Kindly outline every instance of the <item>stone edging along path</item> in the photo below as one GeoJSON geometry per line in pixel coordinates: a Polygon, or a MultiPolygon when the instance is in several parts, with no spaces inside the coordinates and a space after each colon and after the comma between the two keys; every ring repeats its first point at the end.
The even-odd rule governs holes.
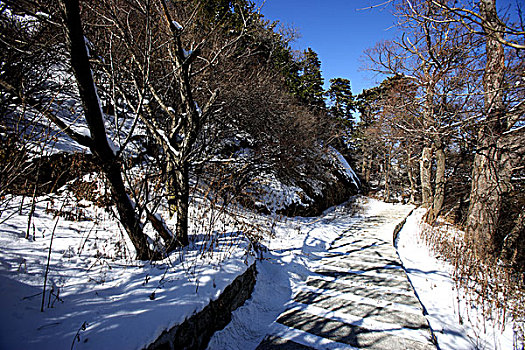
{"type": "Polygon", "coordinates": [[[249,299],[253,290],[256,280],[256,261],[243,274],[238,276],[224,291],[217,300],[211,301],[203,310],[187,319],[183,323],[163,332],[160,337],[146,348],[148,350],[161,350],[201,349],[205,349],[211,337],[215,331],[222,329],[231,321],[231,313],[249,299]]]}

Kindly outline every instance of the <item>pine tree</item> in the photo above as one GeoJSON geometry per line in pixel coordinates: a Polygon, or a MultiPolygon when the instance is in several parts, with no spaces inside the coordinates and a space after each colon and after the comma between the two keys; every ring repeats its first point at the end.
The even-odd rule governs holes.
{"type": "Polygon", "coordinates": [[[321,73],[321,63],[316,52],[309,48],[303,52],[303,57],[300,62],[301,74],[299,80],[300,83],[296,95],[304,102],[314,108],[318,107],[325,108],[325,105],[323,96],[324,92],[323,87],[323,79],[321,73]]]}
{"type": "Polygon", "coordinates": [[[331,103],[330,111],[335,117],[343,119],[347,123],[349,123],[349,127],[353,128],[355,121],[351,113],[356,110],[356,103],[351,91],[351,85],[349,79],[339,78],[330,79],[330,87],[326,94],[331,103]]]}

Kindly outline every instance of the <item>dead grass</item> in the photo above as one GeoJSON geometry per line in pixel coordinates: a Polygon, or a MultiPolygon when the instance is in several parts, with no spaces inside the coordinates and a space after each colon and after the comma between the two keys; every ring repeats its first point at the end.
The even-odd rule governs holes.
{"type": "MultiPolygon", "coordinates": [[[[423,224],[421,232],[421,237],[425,242],[436,254],[440,258],[452,264],[454,268],[453,277],[458,291],[464,291],[466,302],[471,306],[481,311],[484,319],[483,324],[484,328],[491,321],[503,331],[508,325],[509,320],[513,320],[514,336],[514,349],[523,349],[525,344],[525,290],[524,275],[501,262],[494,259],[477,257],[472,247],[464,239],[464,233],[454,226],[440,219],[434,226],[423,224]]],[[[459,317],[472,317],[468,313],[459,317]]]]}

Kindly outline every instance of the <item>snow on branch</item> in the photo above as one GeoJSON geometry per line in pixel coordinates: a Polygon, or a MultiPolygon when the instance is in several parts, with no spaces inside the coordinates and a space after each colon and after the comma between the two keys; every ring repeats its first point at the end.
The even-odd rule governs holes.
{"type": "Polygon", "coordinates": [[[183,26],[178,23],[178,22],[174,20],[171,22],[173,26],[177,31],[181,31],[183,30],[183,26]]]}

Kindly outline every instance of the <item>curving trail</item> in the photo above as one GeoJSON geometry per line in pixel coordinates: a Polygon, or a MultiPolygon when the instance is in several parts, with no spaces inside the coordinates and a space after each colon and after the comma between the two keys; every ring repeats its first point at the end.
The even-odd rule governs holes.
{"type": "Polygon", "coordinates": [[[435,349],[432,339],[432,333],[423,314],[423,309],[414,293],[392,242],[393,227],[407,216],[411,208],[403,206],[389,206],[360,217],[347,228],[332,242],[328,251],[309,253],[308,276],[288,304],[286,310],[280,314],[258,346],[257,350],[276,349],[351,349],[355,348],[378,349],[435,349]]]}

